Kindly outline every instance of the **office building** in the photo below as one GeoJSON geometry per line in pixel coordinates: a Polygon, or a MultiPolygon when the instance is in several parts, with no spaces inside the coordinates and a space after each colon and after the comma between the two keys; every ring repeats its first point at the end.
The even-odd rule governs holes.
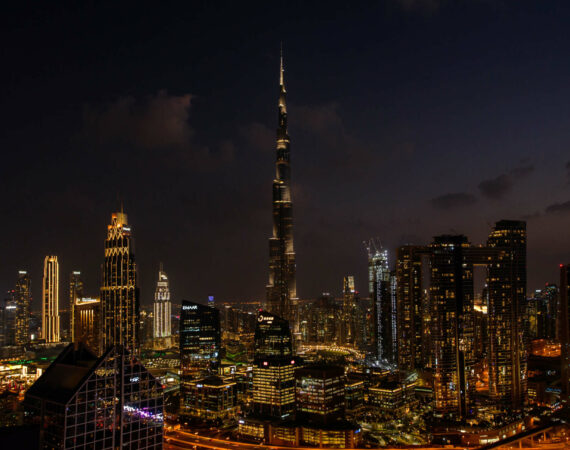
{"type": "Polygon", "coordinates": [[[76,342],[75,333],[75,321],[74,323],[75,315],[75,305],[78,299],[83,298],[84,294],[84,286],[80,271],[72,271],[70,275],[69,286],[69,322],[68,320],[70,337],[72,342],[76,342]]]}
{"type": "Polygon", "coordinates": [[[169,281],[167,275],[163,269],[162,263],[160,263],[157,285],[154,298],[153,333],[153,338],[167,338],[171,336],[171,306],[169,285],[169,281]]]}
{"type": "Polygon", "coordinates": [[[219,310],[183,299],[180,316],[180,349],[181,367],[183,378],[216,374],[220,359],[220,347],[221,339],[219,310]]]}
{"type": "Polygon", "coordinates": [[[527,381],[527,358],[524,337],[523,319],[526,296],[526,222],[504,220],[496,223],[488,238],[487,245],[490,249],[495,250],[495,255],[488,267],[489,306],[488,311],[490,345],[489,346],[489,392],[493,401],[507,409],[519,410],[525,405],[527,381]]]}
{"type": "Polygon", "coordinates": [[[109,449],[162,449],[163,431],[163,399],[162,386],[140,363],[137,359],[119,347],[109,347],[100,358],[81,344],[74,348],[74,344],[70,344],[27,391],[24,402],[27,422],[40,426],[40,448],[59,449],[84,448],[109,449]]]}
{"type": "Polygon", "coordinates": [[[59,265],[57,256],[50,255],[45,257],[44,266],[42,292],[42,338],[47,343],[55,343],[60,342],[60,327],[59,304],[59,265]]]}
{"type": "Polygon", "coordinates": [[[15,332],[15,345],[24,346],[30,343],[30,310],[32,297],[31,292],[31,280],[27,271],[19,271],[14,292],[14,298],[16,305],[15,332]]]}
{"type": "Polygon", "coordinates": [[[260,311],[254,338],[253,389],[253,407],[254,413],[261,416],[282,419],[290,416],[294,413],[295,405],[295,377],[294,372],[298,362],[292,353],[292,341],[288,321],[266,311],[260,311]]]}
{"type": "Polygon", "coordinates": [[[100,292],[103,328],[102,337],[102,351],[114,345],[121,345],[136,354],[139,350],[139,291],[137,283],[137,273],[133,246],[132,229],[127,220],[127,215],[122,211],[111,214],[111,222],[108,226],[107,235],[105,246],[103,270],[103,281],[100,292]]]}
{"type": "Polygon", "coordinates": [[[185,399],[185,409],[188,416],[210,421],[217,420],[227,420],[236,418],[239,410],[237,400],[237,386],[235,381],[230,380],[226,380],[218,376],[210,376],[205,378],[193,380],[187,383],[185,399]]]}
{"type": "Polygon", "coordinates": [[[308,421],[322,423],[331,423],[340,418],[344,418],[345,406],[345,381],[344,368],[339,366],[317,365],[313,365],[299,368],[295,371],[296,389],[296,401],[297,419],[301,421],[308,421]]]}
{"type": "Polygon", "coordinates": [[[195,402],[194,393],[195,385],[194,380],[216,374],[219,366],[221,340],[219,311],[217,309],[189,301],[183,300],[180,315],[180,356],[181,378],[181,397],[182,415],[191,415],[193,406],[195,402]]]}
{"type": "Polygon", "coordinates": [[[291,173],[290,158],[290,140],[287,127],[287,117],[286,94],[284,79],[283,57],[281,57],[280,78],[280,89],[278,105],[278,123],[276,145],[276,151],[275,178],[273,182],[273,229],[272,236],[269,240],[269,280],[267,286],[267,303],[266,308],[272,313],[289,321],[294,331],[298,331],[296,281],[296,260],[293,241],[293,219],[290,177],[291,173]]]}
{"type": "Polygon", "coordinates": [[[74,317],[73,322],[75,327],[74,332],[75,342],[81,342],[92,351],[96,353],[99,349],[101,320],[101,304],[99,298],[89,298],[84,297],[77,298],[74,307],[74,317]]]}

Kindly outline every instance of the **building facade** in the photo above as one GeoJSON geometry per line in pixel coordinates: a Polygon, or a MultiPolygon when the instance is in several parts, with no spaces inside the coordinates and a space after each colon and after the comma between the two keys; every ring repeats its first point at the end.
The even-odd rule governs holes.
{"type": "Polygon", "coordinates": [[[60,342],[60,327],[59,304],[59,265],[57,256],[49,255],[44,258],[44,266],[42,292],[42,337],[46,343],[55,343],[60,342]]]}
{"type": "Polygon", "coordinates": [[[40,448],[51,449],[89,448],[106,449],[162,449],[163,433],[163,396],[161,384],[131,355],[121,347],[115,346],[108,348],[100,358],[80,344],[76,349],[70,344],[27,391],[24,402],[27,422],[40,426],[40,448]]]}
{"type": "Polygon", "coordinates": [[[89,298],[84,297],[77,298],[73,309],[74,313],[74,338],[76,343],[81,342],[87,346],[92,351],[96,353],[99,349],[101,322],[101,304],[99,298],[89,298]]]}
{"type": "Polygon", "coordinates": [[[139,291],[137,283],[137,275],[131,226],[128,223],[126,214],[121,211],[112,214],[105,243],[105,258],[103,266],[103,281],[100,292],[103,328],[101,339],[101,351],[115,345],[121,345],[136,354],[139,350],[139,325],[140,321],[139,300],[139,291]]]}
{"type": "Polygon", "coordinates": [[[283,59],[281,56],[280,79],[280,89],[278,105],[278,118],[275,177],[273,184],[273,229],[272,236],[269,240],[269,280],[267,286],[267,301],[266,307],[270,312],[288,320],[296,331],[298,326],[297,315],[296,268],[296,259],[293,240],[293,220],[290,178],[291,173],[290,160],[290,140],[287,127],[287,117],[286,94],[284,75],[283,59]]]}

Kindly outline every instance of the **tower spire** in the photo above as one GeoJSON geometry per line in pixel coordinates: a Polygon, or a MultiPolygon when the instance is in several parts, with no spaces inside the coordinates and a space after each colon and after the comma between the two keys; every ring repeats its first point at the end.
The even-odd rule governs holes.
{"type": "Polygon", "coordinates": [[[283,53],[283,46],[281,41],[280,50],[280,86],[282,91],[286,90],[285,89],[284,80],[284,72],[283,53]]]}

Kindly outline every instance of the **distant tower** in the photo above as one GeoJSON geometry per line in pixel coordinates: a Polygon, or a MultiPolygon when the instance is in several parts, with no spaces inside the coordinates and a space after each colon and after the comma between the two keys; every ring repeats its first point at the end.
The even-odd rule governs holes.
{"type": "Polygon", "coordinates": [[[269,281],[267,287],[267,310],[289,321],[294,331],[298,331],[297,308],[295,253],[293,243],[293,221],[290,176],[290,140],[287,129],[286,91],[284,81],[283,57],[281,55],[280,78],[280,90],[278,106],[277,150],[276,155],[276,174],[273,183],[273,231],[272,236],[269,240],[269,281]]]}
{"type": "Polygon", "coordinates": [[[163,265],[160,263],[157,286],[154,299],[154,315],[153,338],[165,338],[171,336],[171,308],[169,284],[168,278],[166,274],[163,270],[163,265]]]}
{"type": "Polygon", "coordinates": [[[114,345],[121,345],[135,353],[139,352],[139,291],[137,285],[136,265],[135,261],[131,228],[127,220],[127,215],[121,211],[112,214],[105,245],[105,261],[103,267],[103,283],[101,287],[101,302],[103,327],[102,340],[102,352],[114,345]]]}
{"type": "Polygon", "coordinates": [[[59,304],[59,265],[57,257],[48,255],[44,261],[43,285],[42,302],[42,338],[48,343],[55,343],[60,342],[60,327],[59,304]]]}
{"type": "Polygon", "coordinates": [[[70,274],[69,291],[69,331],[72,342],[75,342],[75,305],[77,300],[83,297],[83,282],[81,278],[81,271],[74,271],[70,274]]]}
{"type": "Polygon", "coordinates": [[[31,279],[26,271],[19,271],[19,273],[15,288],[14,296],[17,307],[16,313],[15,334],[15,344],[20,346],[27,345],[30,341],[30,316],[31,294],[31,279]]]}

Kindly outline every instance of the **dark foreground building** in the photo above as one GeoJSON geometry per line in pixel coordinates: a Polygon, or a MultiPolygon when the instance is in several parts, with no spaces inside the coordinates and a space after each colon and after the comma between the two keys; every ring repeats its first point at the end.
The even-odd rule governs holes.
{"type": "Polygon", "coordinates": [[[39,449],[162,449],[163,419],[163,398],[162,387],[137,359],[118,346],[109,347],[101,357],[97,357],[81,343],[75,348],[72,343],[57,358],[27,392],[25,398],[26,422],[40,426],[39,449]]]}

